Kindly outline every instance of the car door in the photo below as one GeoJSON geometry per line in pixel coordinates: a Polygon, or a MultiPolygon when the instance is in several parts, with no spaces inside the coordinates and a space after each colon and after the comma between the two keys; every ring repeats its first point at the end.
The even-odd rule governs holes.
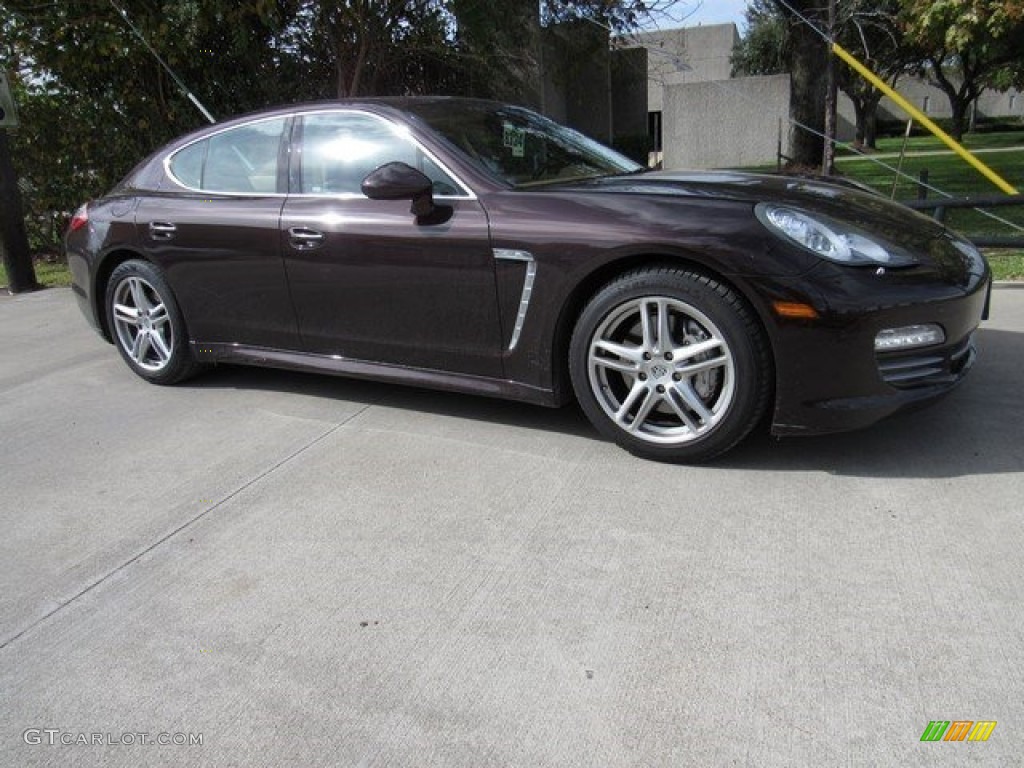
{"type": "Polygon", "coordinates": [[[141,199],[136,215],[136,226],[147,251],[165,271],[188,321],[190,337],[197,340],[289,349],[300,348],[296,321],[287,286],[279,239],[280,216],[287,192],[287,137],[291,122],[286,116],[254,121],[210,135],[175,152],[167,161],[168,180],[160,191],[141,199]]]}
{"type": "Polygon", "coordinates": [[[356,110],[337,110],[304,115],[295,127],[291,165],[291,191],[281,217],[282,250],[302,338],[307,351],[347,358],[497,377],[502,375],[499,322],[493,261],[486,214],[474,195],[404,130],[380,116],[356,110]],[[410,201],[374,201],[361,194],[361,181],[375,168],[392,161],[407,162],[433,179],[436,202],[446,207],[444,215],[424,222],[410,212],[410,201]]]}

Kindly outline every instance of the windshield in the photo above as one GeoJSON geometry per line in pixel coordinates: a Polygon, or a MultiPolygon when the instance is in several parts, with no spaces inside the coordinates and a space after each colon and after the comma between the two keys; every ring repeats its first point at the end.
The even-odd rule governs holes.
{"type": "Polygon", "coordinates": [[[518,188],[640,171],[643,167],[580,133],[523,108],[483,102],[428,102],[409,106],[410,110],[486,170],[518,188]]]}

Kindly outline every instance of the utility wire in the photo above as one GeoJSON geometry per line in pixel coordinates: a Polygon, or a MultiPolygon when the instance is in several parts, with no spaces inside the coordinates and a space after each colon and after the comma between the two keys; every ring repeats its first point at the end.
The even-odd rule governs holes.
{"type": "Polygon", "coordinates": [[[113,0],[109,0],[110,4],[119,14],[135,35],[145,47],[160,64],[187,97],[211,124],[217,123],[215,119],[185,84],[149,43],[136,26],[130,19],[124,10],[117,6],[113,0]]]}
{"type": "Polygon", "coordinates": [[[781,5],[797,18],[805,24],[811,29],[828,44],[832,45],[835,41],[809,19],[791,6],[786,0],[776,0],[777,3],[781,5]]]}

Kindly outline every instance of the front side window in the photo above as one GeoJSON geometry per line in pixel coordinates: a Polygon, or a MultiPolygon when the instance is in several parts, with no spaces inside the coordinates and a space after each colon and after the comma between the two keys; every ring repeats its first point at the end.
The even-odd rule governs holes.
{"type": "Polygon", "coordinates": [[[179,182],[190,188],[217,193],[252,194],[272,194],[277,192],[278,156],[286,118],[277,118],[240,126],[209,137],[184,148],[173,155],[169,164],[170,171],[179,182]]]}
{"type": "Polygon", "coordinates": [[[308,115],[303,118],[299,181],[300,192],[304,194],[346,195],[362,195],[361,185],[366,176],[381,165],[396,161],[403,162],[419,170],[432,180],[435,194],[449,196],[465,194],[456,182],[446,173],[407,135],[390,123],[368,114],[353,112],[339,112],[308,115]]]}

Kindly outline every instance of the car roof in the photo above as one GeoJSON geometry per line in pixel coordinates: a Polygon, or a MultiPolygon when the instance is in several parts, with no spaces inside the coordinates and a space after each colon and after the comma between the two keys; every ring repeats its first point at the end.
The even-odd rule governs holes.
{"type": "Polygon", "coordinates": [[[417,105],[435,104],[439,103],[456,107],[461,105],[470,106],[513,106],[500,101],[466,97],[434,95],[436,96],[391,96],[338,98],[294,103],[259,109],[231,117],[203,128],[223,127],[238,122],[244,122],[255,118],[317,111],[325,109],[350,107],[383,107],[398,111],[403,111],[417,105]]]}
{"type": "MultiPolygon", "coordinates": [[[[426,125],[412,112],[405,111],[416,105],[443,104],[455,108],[459,106],[492,107],[510,106],[500,101],[475,98],[436,95],[432,96],[397,96],[341,98],[285,104],[244,113],[210,124],[202,125],[169,141],[136,166],[117,186],[147,186],[149,175],[163,176],[163,158],[168,157],[188,145],[204,138],[250,122],[278,117],[306,114],[341,108],[363,109],[383,116],[401,117],[406,122],[427,129],[426,125]]],[[[471,179],[478,186],[488,187],[495,185],[495,179],[483,176],[479,170],[459,163],[463,179],[471,179]]]]}

